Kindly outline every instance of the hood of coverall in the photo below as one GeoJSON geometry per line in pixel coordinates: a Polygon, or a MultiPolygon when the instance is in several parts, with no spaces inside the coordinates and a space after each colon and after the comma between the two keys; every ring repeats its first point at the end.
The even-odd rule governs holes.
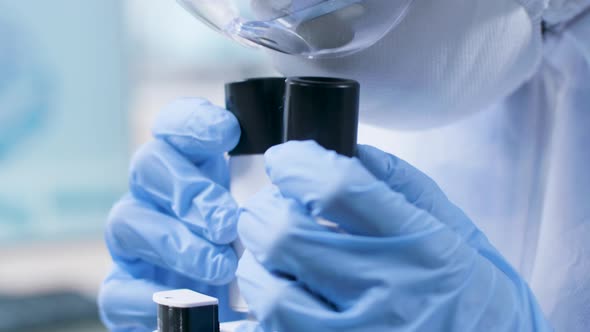
{"type": "MultiPolygon", "coordinates": [[[[357,79],[361,84],[361,117],[364,122],[382,127],[402,129],[421,129],[442,126],[484,109],[508,96],[534,74],[541,60],[543,43],[541,27],[542,16],[548,5],[547,0],[447,0],[443,1],[415,0],[414,4],[403,21],[376,44],[365,50],[344,57],[328,59],[310,59],[276,53],[270,55],[276,68],[287,77],[301,75],[343,77],[357,79]]],[[[566,0],[556,0],[554,6],[560,7],[558,3],[566,0]]]]}

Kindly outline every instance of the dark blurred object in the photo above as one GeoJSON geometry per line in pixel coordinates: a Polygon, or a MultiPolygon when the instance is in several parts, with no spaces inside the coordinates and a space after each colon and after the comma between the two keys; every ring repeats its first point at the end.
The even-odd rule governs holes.
{"type": "Polygon", "coordinates": [[[72,325],[79,325],[83,323],[87,323],[93,325],[98,325],[99,319],[97,306],[94,300],[73,292],[64,291],[52,293],[31,295],[23,296],[12,296],[0,295],[0,332],[7,332],[40,331],[61,331],[72,325]]]}

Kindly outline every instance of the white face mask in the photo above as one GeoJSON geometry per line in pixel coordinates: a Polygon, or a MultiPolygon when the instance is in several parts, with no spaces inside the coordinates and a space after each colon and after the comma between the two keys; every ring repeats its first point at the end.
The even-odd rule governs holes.
{"type": "Polygon", "coordinates": [[[507,96],[533,75],[541,59],[542,53],[542,40],[540,18],[541,8],[528,8],[514,0],[415,0],[414,5],[404,20],[378,43],[363,51],[339,58],[327,59],[309,59],[272,52],[271,56],[276,68],[286,76],[328,76],[357,79],[361,84],[361,116],[364,122],[390,128],[410,129],[429,128],[444,125],[483,109],[507,96]]]}

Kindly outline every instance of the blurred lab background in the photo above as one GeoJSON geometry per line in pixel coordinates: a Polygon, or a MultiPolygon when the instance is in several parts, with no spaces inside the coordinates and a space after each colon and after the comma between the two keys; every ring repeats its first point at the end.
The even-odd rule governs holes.
{"type": "Polygon", "coordinates": [[[153,117],[162,106],[175,98],[186,96],[202,96],[223,105],[223,82],[273,73],[262,54],[233,44],[210,31],[195,20],[172,0],[51,0],[0,0],[0,332],[13,331],[106,331],[99,323],[95,301],[100,283],[110,268],[110,260],[101,238],[110,206],[125,192],[128,161],[134,149],[149,138],[149,126],[153,117]]]}

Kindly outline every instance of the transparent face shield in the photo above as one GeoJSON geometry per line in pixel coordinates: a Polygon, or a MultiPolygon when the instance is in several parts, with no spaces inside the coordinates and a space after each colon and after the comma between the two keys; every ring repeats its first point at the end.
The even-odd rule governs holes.
{"type": "Polygon", "coordinates": [[[373,45],[398,24],[404,17],[414,0],[176,0],[197,18],[212,28],[241,43],[250,46],[260,46],[287,54],[304,56],[309,58],[336,57],[354,53],[373,45]]]}

